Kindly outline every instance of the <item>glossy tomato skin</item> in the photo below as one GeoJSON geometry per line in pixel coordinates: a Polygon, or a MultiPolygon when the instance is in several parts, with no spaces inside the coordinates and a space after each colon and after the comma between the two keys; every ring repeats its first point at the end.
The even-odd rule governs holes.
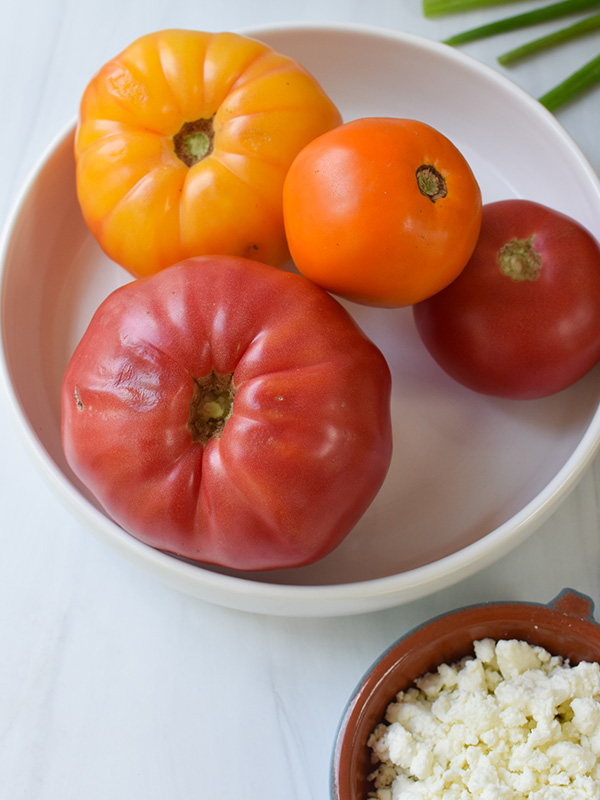
{"type": "Polygon", "coordinates": [[[457,276],[468,260],[476,243],[481,220],[481,192],[475,176],[465,158],[448,138],[432,127],[416,120],[393,118],[363,118],[346,123],[312,141],[294,159],[284,185],[284,218],[291,255],[300,272],[336,295],[368,305],[391,307],[411,305],[441,289],[457,276]],[[418,176],[424,167],[434,170],[443,184],[445,196],[433,198],[421,191],[418,176]]]}
{"type": "Polygon", "coordinates": [[[443,291],[414,307],[414,317],[417,329],[428,350],[445,371],[465,386],[484,394],[517,399],[531,399],[551,395],[573,384],[591,369],[600,359],[600,246],[593,236],[576,221],[539,203],[514,199],[484,205],[480,238],[471,260],[457,279],[443,291]],[[530,280],[517,280],[504,274],[499,265],[500,248],[514,240],[530,241],[540,257],[538,277],[530,280]]]}
{"type": "Polygon", "coordinates": [[[274,265],[284,264],[289,258],[283,223],[281,194],[284,178],[292,159],[307,142],[341,122],[338,110],[316,81],[299,63],[250,38],[235,34],[166,29],[142,36],[102,67],[91,80],[82,95],[75,141],[77,192],[84,219],[106,253],[136,276],[150,274],[190,256],[219,253],[243,256],[274,265]],[[193,158],[184,145],[192,128],[203,139],[207,152],[195,150],[193,158]]]}
{"type": "Polygon", "coordinates": [[[98,309],[67,367],[62,388],[62,437],[68,463],[113,519],[134,536],[155,548],[194,560],[244,570],[298,567],[323,557],[341,542],[375,497],[385,477],[391,457],[390,374],[384,357],[337,301],[303,277],[243,259],[225,256],[191,259],[115,290],[98,309]],[[189,426],[198,378],[210,381],[215,375],[234,392],[233,402],[220,434],[203,441],[193,437],[189,426]]]}

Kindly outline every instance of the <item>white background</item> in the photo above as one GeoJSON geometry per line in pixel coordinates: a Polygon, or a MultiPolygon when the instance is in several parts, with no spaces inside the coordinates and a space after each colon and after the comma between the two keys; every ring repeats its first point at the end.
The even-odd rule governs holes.
{"type": "MultiPolygon", "coordinates": [[[[564,587],[573,587],[600,602],[600,461],[597,457],[573,492],[541,528],[509,555],[471,579],[422,600],[382,612],[334,619],[289,619],[254,615],[206,604],[167,588],[111,553],[70,516],[42,481],[15,433],[10,415],[0,406],[0,800],[183,800],[234,797],[246,800],[321,800],[328,795],[330,754],[339,719],[353,687],[380,652],[413,626],[454,607],[489,600],[551,601],[564,587]]],[[[0,177],[0,217],[4,219],[23,181],[45,147],[75,114],[81,92],[95,70],[141,34],[168,26],[217,31],[284,21],[358,22],[416,33],[434,39],[508,13],[505,8],[431,21],[423,19],[420,0],[146,0],[31,0],[27,3],[2,0],[0,67],[2,106],[0,177]]],[[[598,35],[504,72],[536,97],[598,52],[598,35]]],[[[599,87],[557,114],[596,170],[600,171],[600,91],[599,87]]],[[[496,54],[532,36],[515,33],[463,47],[464,51],[492,65],[496,54]]],[[[509,12],[536,7],[537,2],[516,2],[509,12]]]]}

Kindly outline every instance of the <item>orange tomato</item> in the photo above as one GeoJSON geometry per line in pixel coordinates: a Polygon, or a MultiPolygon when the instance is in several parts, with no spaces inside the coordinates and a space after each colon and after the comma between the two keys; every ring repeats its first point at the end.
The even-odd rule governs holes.
{"type": "Polygon", "coordinates": [[[169,29],[143,36],[102,67],[88,85],[82,97],[75,146],[78,199],[87,224],[107,254],[136,276],[150,274],[188,257],[206,254],[225,254],[243,256],[277,266],[289,259],[283,222],[282,189],[285,175],[294,157],[310,140],[342,122],[338,111],[314,78],[297,62],[246,36],[169,29]]]}
{"type": "Polygon", "coordinates": [[[390,118],[365,118],[346,123],[312,141],[301,151],[292,164],[284,185],[284,218],[291,255],[300,272],[334,294],[365,304],[388,307],[411,305],[441,290],[461,272],[473,252],[480,231],[482,209],[480,188],[467,161],[451,141],[431,126],[415,120],[390,118]]]}

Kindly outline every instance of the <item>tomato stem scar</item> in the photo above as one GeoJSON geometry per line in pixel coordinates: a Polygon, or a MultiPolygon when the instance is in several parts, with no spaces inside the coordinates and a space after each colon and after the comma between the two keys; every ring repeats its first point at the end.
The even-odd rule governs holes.
{"type": "Polygon", "coordinates": [[[427,164],[422,164],[416,171],[416,178],[419,191],[433,202],[447,196],[447,186],[445,180],[439,171],[433,165],[427,164]]]}
{"type": "Polygon", "coordinates": [[[502,246],[498,253],[498,263],[503,274],[515,281],[533,281],[539,278],[542,266],[542,256],[533,246],[533,236],[526,240],[514,239],[502,246]]]}
{"type": "Polygon", "coordinates": [[[189,407],[189,414],[186,426],[191,435],[193,441],[206,445],[210,439],[220,437],[227,421],[232,413],[235,392],[232,374],[220,375],[213,370],[209,375],[199,378],[193,378],[193,392],[189,407]]]}
{"type": "Polygon", "coordinates": [[[175,152],[179,159],[185,163],[188,167],[191,167],[212,153],[214,141],[214,137],[213,118],[208,119],[203,118],[190,122],[186,122],[179,131],[173,138],[175,152]]]}

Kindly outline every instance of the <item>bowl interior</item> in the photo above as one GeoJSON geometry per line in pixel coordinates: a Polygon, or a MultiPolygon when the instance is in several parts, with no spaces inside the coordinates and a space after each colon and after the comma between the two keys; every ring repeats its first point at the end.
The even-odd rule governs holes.
{"type": "MultiPolygon", "coordinates": [[[[369,336],[379,345],[391,367],[394,385],[392,401],[395,452],[387,480],[372,506],[339,549],[317,564],[297,570],[237,574],[211,567],[192,567],[136,544],[104,515],[66,466],[60,442],[60,384],[68,359],[97,306],[111,290],[130,280],[129,274],[107,259],[87,230],[76,202],[71,127],[50,151],[19,202],[5,235],[0,307],[3,355],[12,403],[28,437],[43,458],[54,479],[76,502],[91,528],[145,566],[151,561],[157,575],[203,597],[223,578],[238,578],[234,595],[223,581],[219,600],[246,608],[256,586],[273,587],[265,606],[249,610],[278,610],[277,587],[301,587],[307,591],[283,607],[288,614],[304,609],[313,588],[316,613],[351,613],[367,608],[362,586],[367,582],[395,578],[372,594],[368,608],[383,607],[431,591],[502,554],[540,521],[595,449],[599,436],[600,370],[596,369],[574,387],[551,398],[518,403],[479,396],[451,381],[433,362],[416,335],[410,309],[378,310],[345,303],[369,336]],[[348,587],[343,596],[319,597],[317,591],[322,587],[348,587]],[[460,556],[467,547],[484,543],[479,555],[460,556]],[[437,565],[425,576],[422,569],[437,565]]],[[[562,129],[544,109],[498,75],[449,48],[409,36],[366,29],[315,26],[267,29],[250,33],[299,60],[315,74],[347,120],[368,114],[414,117],[436,126],[454,141],[469,160],[482,188],[484,202],[520,195],[543,202],[577,218],[600,238],[600,189],[588,165],[562,129]]]]}
{"type": "Polygon", "coordinates": [[[582,661],[600,661],[600,626],[580,611],[589,607],[585,599],[575,593],[565,593],[549,606],[523,603],[496,603],[465,608],[433,620],[399,640],[374,664],[357,689],[350,702],[342,720],[334,753],[332,787],[333,800],[366,800],[369,788],[368,775],[373,771],[367,740],[377,724],[384,721],[385,710],[397,693],[410,687],[419,676],[435,670],[442,663],[454,664],[465,656],[473,654],[473,641],[484,638],[521,640],[546,648],[552,655],[561,655],[574,665],[582,661]]]}

